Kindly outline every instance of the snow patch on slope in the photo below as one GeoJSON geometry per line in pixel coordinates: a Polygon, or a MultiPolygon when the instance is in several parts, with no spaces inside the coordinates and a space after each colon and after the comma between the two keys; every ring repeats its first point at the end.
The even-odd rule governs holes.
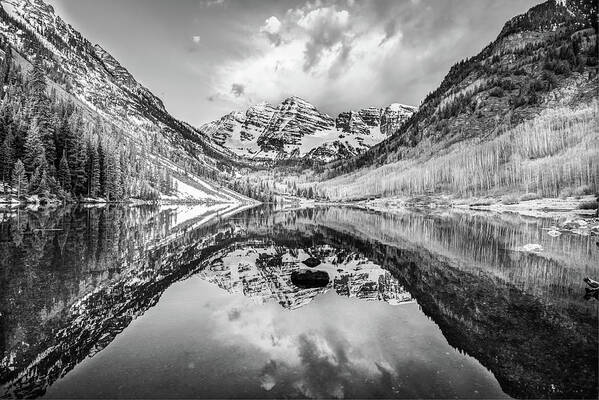
{"type": "Polygon", "coordinates": [[[310,151],[327,143],[331,143],[339,139],[343,136],[341,132],[335,129],[330,129],[317,132],[313,135],[305,136],[302,138],[302,142],[300,146],[299,145],[300,154],[304,155],[310,152],[310,151]]]}

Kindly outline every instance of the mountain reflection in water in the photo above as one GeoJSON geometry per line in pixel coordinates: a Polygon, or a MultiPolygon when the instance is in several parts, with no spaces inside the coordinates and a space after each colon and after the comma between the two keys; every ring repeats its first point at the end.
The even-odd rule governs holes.
{"type": "Polygon", "coordinates": [[[259,303],[273,301],[288,309],[296,309],[309,303],[314,297],[332,287],[337,294],[367,300],[379,300],[395,305],[413,301],[412,297],[388,271],[362,257],[357,252],[349,252],[329,246],[316,246],[305,249],[296,249],[270,245],[262,241],[254,241],[230,246],[207,260],[207,266],[198,275],[204,279],[231,293],[238,293],[254,299],[259,303]],[[291,282],[292,271],[300,271],[307,268],[302,262],[309,258],[320,260],[320,264],[310,270],[327,272],[332,282],[326,287],[312,288],[299,288],[291,282]]]}
{"type": "Polygon", "coordinates": [[[336,207],[274,212],[266,208],[245,210],[224,206],[65,209],[43,213],[24,212],[0,214],[0,263],[2,270],[0,292],[0,396],[5,397],[118,397],[271,397],[294,396],[323,397],[557,397],[597,397],[597,302],[585,302],[583,276],[599,276],[599,255],[593,238],[567,234],[554,239],[543,230],[555,221],[510,216],[449,212],[409,212],[393,215],[336,207]],[[301,289],[290,283],[290,273],[299,269],[328,271],[332,280],[326,288],[301,289]],[[540,243],[545,250],[539,254],[519,251],[527,243],[540,243]],[[321,262],[312,268],[302,264],[309,256],[321,262]]]}

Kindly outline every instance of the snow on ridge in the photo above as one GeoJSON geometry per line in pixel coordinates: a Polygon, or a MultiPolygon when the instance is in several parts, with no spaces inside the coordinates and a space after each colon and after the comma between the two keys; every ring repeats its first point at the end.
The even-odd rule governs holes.
{"type": "Polygon", "coordinates": [[[219,119],[202,125],[199,130],[219,141],[220,145],[241,157],[251,159],[272,160],[299,157],[315,158],[326,161],[353,156],[362,152],[384,140],[401,126],[418,108],[400,103],[393,103],[383,108],[371,107],[339,114],[336,120],[321,112],[313,105],[305,100],[296,96],[287,97],[276,108],[264,101],[250,106],[245,113],[229,113],[219,119]],[[332,123],[328,124],[321,122],[323,118],[332,123]],[[342,115],[348,121],[342,120],[342,115]]]}
{"type": "Polygon", "coordinates": [[[414,110],[418,108],[416,107],[407,105],[399,103],[391,103],[387,108],[391,111],[411,110],[414,110]]]}

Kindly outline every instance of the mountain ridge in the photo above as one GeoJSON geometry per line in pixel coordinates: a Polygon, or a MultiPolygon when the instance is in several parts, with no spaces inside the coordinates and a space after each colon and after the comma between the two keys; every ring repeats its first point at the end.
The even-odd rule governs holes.
{"type": "MultiPolygon", "coordinates": [[[[479,78],[474,73],[480,64],[483,72],[488,74],[493,71],[485,72],[484,62],[499,54],[501,50],[518,54],[519,50],[526,51],[526,46],[540,46],[546,38],[535,35],[537,33],[551,37],[552,32],[556,31],[558,26],[570,31],[576,28],[582,29],[595,26],[594,48],[597,44],[596,33],[597,20],[592,18],[597,15],[597,7],[596,2],[581,0],[549,0],[532,8],[525,13],[514,17],[505,24],[497,38],[476,55],[456,63],[445,77],[437,89],[426,96],[414,117],[400,130],[399,135],[372,149],[375,154],[383,146],[388,154],[390,149],[402,146],[412,147],[424,137],[422,130],[428,128],[431,124],[436,131],[438,126],[422,119],[432,116],[443,107],[442,96],[449,96],[466,89],[479,78]],[[573,9],[588,10],[577,15],[571,15],[572,10],[562,4],[579,5],[573,9]],[[588,5],[592,9],[592,3],[595,3],[594,12],[581,5],[588,5]],[[507,43],[515,34],[514,43],[507,43]]],[[[459,114],[468,111],[466,107],[461,106],[456,111],[452,110],[448,118],[443,115],[438,115],[438,119],[432,122],[452,118],[454,113],[459,114]]],[[[523,71],[526,78],[541,75],[543,71],[523,71]]],[[[488,91],[504,82],[492,82],[491,88],[482,86],[474,90],[488,91]]],[[[521,116],[516,113],[516,122],[524,121],[529,117],[524,111],[521,116]]],[[[495,111],[500,113],[510,107],[504,107],[495,111]]],[[[517,90],[517,86],[511,85],[510,90],[517,90]]],[[[524,108],[534,104],[523,104],[524,108]]],[[[596,50],[593,62],[596,63],[596,50]]]]}
{"type": "Polygon", "coordinates": [[[199,131],[210,137],[217,143],[229,149],[238,155],[246,158],[271,160],[301,158],[323,162],[351,157],[361,153],[397,130],[417,108],[397,103],[382,108],[372,107],[342,112],[334,119],[327,114],[319,111],[314,105],[298,96],[290,96],[276,106],[264,101],[251,106],[245,111],[233,111],[214,121],[209,122],[199,127],[199,131]]]}

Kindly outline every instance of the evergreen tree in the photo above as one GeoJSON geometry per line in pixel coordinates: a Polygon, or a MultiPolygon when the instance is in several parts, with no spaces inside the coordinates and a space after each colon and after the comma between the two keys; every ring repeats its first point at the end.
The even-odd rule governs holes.
{"type": "Polygon", "coordinates": [[[55,172],[56,155],[55,132],[50,120],[48,109],[44,108],[35,118],[34,123],[38,128],[44,149],[45,156],[49,164],[48,165],[49,170],[53,173],[55,172]]]}
{"type": "Polygon", "coordinates": [[[17,195],[19,198],[27,194],[28,182],[25,171],[24,165],[20,159],[18,159],[13,169],[12,174],[12,185],[13,189],[17,191],[17,195]]]}
{"type": "Polygon", "coordinates": [[[123,191],[121,176],[121,169],[119,159],[116,155],[108,153],[105,158],[105,179],[106,195],[110,201],[117,201],[122,199],[123,191]]]}
{"type": "Polygon", "coordinates": [[[69,117],[68,126],[64,140],[64,145],[71,174],[71,187],[74,194],[81,195],[87,195],[86,176],[87,153],[85,143],[83,139],[83,120],[80,113],[75,112],[69,117]]]}
{"type": "Polygon", "coordinates": [[[71,168],[71,174],[73,178],[72,184],[73,184],[72,188],[75,193],[79,195],[87,195],[88,191],[88,186],[87,184],[88,176],[86,172],[86,167],[88,163],[88,154],[87,147],[82,137],[80,137],[77,143],[77,151],[75,155],[75,159],[73,165],[75,169],[71,168]]]}
{"type": "Polygon", "coordinates": [[[67,148],[67,138],[70,134],[69,129],[68,117],[66,109],[63,109],[61,112],[57,113],[56,118],[55,132],[56,138],[56,148],[57,154],[62,154],[67,148]]]}
{"type": "Polygon", "coordinates": [[[26,139],[27,133],[29,129],[29,125],[26,121],[24,114],[23,109],[19,103],[13,108],[13,112],[12,119],[14,122],[12,125],[15,138],[15,158],[24,158],[24,146],[26,139]]]}
{"type": "Polygon", "coordinates": [[[43,62],[41,56],[36,56],[33,62],[32,68],[29,75],[29,91],[30,95],[34,100],[38,100],[45,95],[46,90],[47,86],[45,75],[43,67],[43,62]]]}
{"type": "Polygon", "coordinates": [[[42,194],[43,192],[48,190],[47,165],[45,158],[41,158],[40,164],[36,166],[34,173],[33,173],[29,182],[29,193],[38,194],[42,194]]]}
{"type": "Polygon", "coordinates": [[[60,161],[58,172],[58,182],[63,189],[68,192],[71,190],[71,175],[66,155],[66,151],[64,151],[60,161]]]}
{"type": "Polygon", "coordinates": [[[3,49],[5,54],[1,64],[0,65],[0,98],[3,98],[5,93],[3,87],[9,83],[9,77],[11,76],[12,60],[12,51],[10,45],[7,43],[6,47],[3,49]]]}
{"type": "Polygon", "coordinates": [[[120,151],[119,162],[119,169],[120,181],[119,195],[120,199],[129,197],[130,193],[128,186],[129,186],[129,169],[128,165],[126,161],[125,151],[120,151]]]}
{"type": "Polygon", "coordinates": [[[114,157],[108,152],[104,158],[104,174],[103,172],[104,181],[103,185],[104,189],[104,193],[106,197],[109,201],[115,199],[116,186],[115,181],[116,174],[115,171],[115,166],[114,157]]]}
{"type": "Polygon", "coordinates": [[[89,191],[88,195],[92,197],[96,197],[100,195],[100,168],[99,157],[98,152],[96,147],[92,145],[90,157],[91,163],[89,178],[89,191]]]}
{"type": "Polygon", "coordinates": [[[97,150],[98,154],[99,176],[99,180],[100,184],[98,196],[106,196],[106,188],[105,184],[106,180],[105,175],[105,154],[104,147],[102,143],[102,140],[98,140],[98,145],[97,150]]]}
{"type": "Polygon", "coordinates": [[[24,164],[26,169],[29,173],[33,173],[37,167],[45,163],[45,151],[40,136],[40,132],[36,124],[34,123],[29,130],[25,143],[24,148],[24,164]]]}
{"type": "Polygon", "coordinates": [[[50,170],[54,170],[56,155],[56,150],[54,128],[51,123],[50,102],[46,92],[47,85],[41,57],[38,56],[34,61],[32,70],[29,75],[29,94],[28,105],[30,120],[37,125],[44,148],[46,158],[49,163],[50,170]]]}
{"type": "Polygon", "coordinates": [[[47,169],[45,169],[41,172],[41,176],[37,189],[37,193],[43,196],[44,197],[48,197],[50,190],[49,180],[47,172],[47,169]]]}
{"type": "Polygon", "coordinates": [[[11,172],[14,162],[14,138],[11,127],[9,125],[8,131],[1,145],[0,150],[0,172],[4,186],[6,186],[6,183],[10,180],[11,172]]]}

